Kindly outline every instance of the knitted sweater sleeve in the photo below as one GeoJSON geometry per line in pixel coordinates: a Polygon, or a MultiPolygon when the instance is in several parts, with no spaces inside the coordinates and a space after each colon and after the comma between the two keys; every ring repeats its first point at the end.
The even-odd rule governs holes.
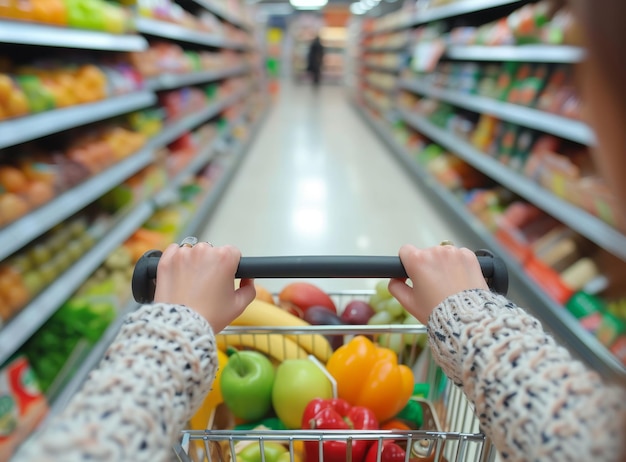
{"type": "Polygon", "coordinates": [[[116,339],[109,348],[99,366],[91,372],[82,388],[59,416],[54,418],[25,444],[12,460],[17,462],[34,461],[66,462],[81,461],[163,461],[172,459],[172,444],[180,438],[180,432],[199,406],[210,388],[217,369],[215,338],[207,321],[192,310],[183,306],[156,304],[141,307],[126,319],[116,339]]]}
{"type": "Polygon", "coordinates": [[[483,431],[491,438],[504,460],[527,461],[626,461],[624,450],[626,429],[626,389],[605,385],[598,375],[573,358],[566,349],[557,345],[554,339],[543,331],[539,321],[503,297],[484,290],[472,290],[460,293],[448,298],[432,312],[428,325],[429,341],[435,359],[449,377],[462,388],[469,400],[473,403],[483,431]]]}

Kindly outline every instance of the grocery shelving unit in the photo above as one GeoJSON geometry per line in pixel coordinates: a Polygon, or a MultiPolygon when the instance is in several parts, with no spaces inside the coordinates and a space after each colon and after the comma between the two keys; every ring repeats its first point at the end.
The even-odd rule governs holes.
{"type": "Polygon", "coordinates": [[[179,41],[215,48],[225,48],[239,50],[244,50],[249,49],[247,45],[230,41],[218,36],[191,30],[173,23],[141,17],[137,19],[136,24],[138,31],[146,35],[179,41]]]}
{"type": "Polygon", "coordinates": [[[12,254],[59,223],[85,207],[114,187],[153,162],[154,149],[150,146],[146,146],[136,153],[99,174],[86,180],[82,183],[58,196],[22,218],[0,229],[0,241],[4,243],[0,248],[0,261],[12,254]]]}
{"type": "MultiPolygon", "coordinates": [[[[544,211],[602,249],[626,262],[626,235],[601,219],[547,190],[537,183],[475,148],[471,143],[429,121],[426,117],[394,105],[391,110],[382,110],[377,101],[355,94],[355,107],[389,148],[418,186],[421,192],[441,208],[443,214],[455,228],[464,229],[470,244],[490,249],[504,258],[510,271],[511,292],[520,300],[558,337],[576,354],[607,378],[626,384],[626,368],[560,304],[555,301],[528,275],[523,267],[495,237],[478,218],[473,215],[454,194],[436,181],[395,138],[392,126],[399,122],[415,130],[496,182],[544,211]]],[[[452,89],[433,85],[427,75],[420,78],[401,73],[392,92],[403,90],[479,114],[487,114],[507,122],[557,136],[587,146],[595,146],[595,135],[589,126],[583,122],[547,112],[452,89]]],[[[398,32],[435,21],[445,20],[455,24],[466,24],[457,17],[468,15],[477,18],[477,13],[485,10],[485,17],[493,18],[491,9],[509,12],[529,2],[500,0],[462,0],[448,5],[419,11],[404,17],[396,16],[393,21],[378,19],[380,26],[360,36],[367,41],[361,48],[362,52],[412,54],[409,44],[399,47],[370,46],[367,40],[382,33],[398,32]]],[[[583,49],[573,46],[533,45],[495,46],[457,45],[446,43],[443,59],[478,62],[518,62],[560,64],[577,64],[586,58],[583,49]]],[[[362,81],[367,87],[380,92],[381,88],[363,76],[362,81]]],[[[369,64],[360,62],[362,69],[369,69],[369,64]]]]}
{"type": "Polygon", "coordinates": [[[583,122],[531,108],[496,100],[489,98],[446,89],[438,88],[418,80],[400,80],[399,87],[440,101],[444,101],[459,107],[480,113],[488,114],[506,121],[535,129],[586,145],[595,145],[595,137],[589,126],[583,122]]]}
{"type": "Polygon", "coordinates": [[[139,109],[146,108],[156,102],[156,96],[150,91],[140,91],[133,93],[116,96],[96,102],[48,111],[0,122],[0,149],[12,146],[65,130],[127,113],[139,109]]]}
{"type": "Polygon", "coordinates": [[[58,309],[102,263],[110,253],[118,247],[151,216],[155,209],[146,200],[125,213],[123,217],[114,223],[102,236],[98,236],[96,245],[32,300],[0,331],[0,364],[6,360],[48,320],[58,309]]]}
{"type": "Polygon", "coordinates": [[[113,51],[141,51],[148,48],[148,42],[143,36],[130,34],[119,35],[102,32],[64,28],[24,22],[22,23],[0,20],[0,43],[54,47],[59,47],[83,49],[113,51]]]}
{"type": "Polygon", "coordinates": [[[192,85],[202,83],[206,83],[240,75],[245,74],[250,70],[246,65],[233,66],[235,67],[220,70],[208,71],[202,71],[186,74],[162,74],[156,77],[149,79],[146,84],[147,88],[156,91],[178,88],[184,86],[192,85]]]}
{"type": "Polygon", "coordinates": [[[447,47],[446,52],[446,58],[457,60],[480,61],[514,61],[540,63],[552,63],[571,64],[580,62],[585,58],[584,50],[578,47],[561,45],[557,46],[543,45],[497,46],[472,46],[452,45],[447,47]]]}
{"type": "Polygon", "coordinates": [[[593,336],[588,332],[568,313],[562,307],[547,296],[527,274],[519,264],[475,216],[473,216],[453,194],[440,184],[417,164],[402,145],[398,143],[387,128],[364,107],[355,102],[356,110],[389,148],[408,174],[413,178],[422,192],[441,208],[443,214],[454,226],[467,232],[467,241],[479,248],[487,248],[503,258],[509,273],[511,291],[518,295],[542,322],[564,342],[569,346],[571,350],[605,377],[626,384],[626,368],[593,336]]]}
{"type": "MultiPolygon", "coordinates": [[[[256,71],[249,63],[247,53],[256,52],[254,47],[219,36],[186,29],[176,24],[137,16],[135,23],[138,33],[118,35],[102,32],[58,27],[18,21],[0,20],[0,43],[18,46],[41,46],[93,51],[132,52],[148,50],[151,38],[171,40],[199,48],[241,51],[241,60],[219,69],[193,72],[188,74],[162,74],[150,79],[144,79],[139,90],[110,97],[96,102],[47,111],[12,119],[0,121],[0,150],[41,138],[157,105],[157,92],[248,75],[256,71]]],[[[159,209],[178,199],[177,191],[181,185],[211,162],[224,160],[225,169],[200,204],[197,211],[181,235],[195,234],[202,227],[227,187],[253,139],[253,134],[244,142],[232,142],[232,126],[198,151],[188,164],[160,191],[120,210],[117,215],[89,231],[96,243],[30,301],[4,325],[0,327],[0,365],[15,354],[22,346],[82,285],[102,264],[111,253],[121,245],[159,209]]],[[[104,194],[156,161],[156,152],[197,127],[213,119],[234,106],[241,106],[243,114],[235,124],[248,124],[252,119],[247,100],[263,91],[260,85],[253,84],[215,99],[203,108],[168,122],[136,152],[68,190],[61,193],[48,202],[0,229],[0,239],[3,244],[0,255],[2,261],[76,213],[93,203],[104,194]]],[[[133,301],[119,310],[118,315],[97,344],[91,348],[84,361],[64,367],[63,375],[67,369],[77,371],[53,393],[53,414],[61,410],[99,360],[121,326],[125,315],[137,307],[133,301]]],[[[192,0],[197,4],[251,35],[255,31],[245,21],[207,0],[192,0]]],[[[260,124],[260,117],[256,117],[251,130],[254,135],[260,124]]]]}
{"type": "Polygon", "coordinates": [[[402,117],[409,125],[457,155],[477,169],[548,213],[599,246],[626,261],[626,236],[605,222],[548,191],[543,189],[533,181],[503,165],[499,162],[486,154],[479,151],[469,143],[457,137],[453,134],[436,126],[423,117],[404,110],[400,110],[402,117]]]}
{"type": "MultiPolygon", "coordinates": [[[[134,300],[130,300],[120,312],[118,317],[111,324],[98,342],[92,349],[60,393],[55,399],[48,417],[49,420],[60,412],[79,389],[86,379],[88,374],[100,361],[109,346],[115,338],[126,316],[138,308],[139,306],[134,300]]],[[[230,156],[232,160],[227,170],[214,185],[198,207],[193,217],[178,234],[179,240],[186,236],[195,235],[201,230],[203,224],[215,208],[248,150],[263,122],[263,115],[253,125],[250,136],[242,143],[237,143],[231,149],[230,156]]],[[[180,184],[187,176],[196,172],[216,154],[216,146],[219,142],[229,138],[231,134],[228,130],[196,157],[185,170],[175,177],[174,183],[180,184]]],[[[171,184],[168,189],[176,188],[171,184]]]]}

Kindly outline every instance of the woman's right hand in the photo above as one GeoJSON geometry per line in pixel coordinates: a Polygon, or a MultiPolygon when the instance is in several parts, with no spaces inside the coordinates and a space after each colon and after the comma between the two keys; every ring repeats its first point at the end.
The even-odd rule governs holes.
{"type": "Polygon", "coordinates": [[[449,245],[444,245],[426,249],[418,249],[411,245],[403,245],[399,252],[400,259],[412,283],[412,287],[407,284],[405,279],[392,279],[389,284],[389,291],[404,307],[408,311],[422,323],[427,324],[430,315],[435,308],[448,297],[469,289],[489,289],[483,275],[477,258],[473,251],[466,248],[459,248],[449,245]]]}
{"type": "Polygon", "coordinates": [[[256,294],[253,279],[242,279],[239,288],[235,289],[235,276],[241,256],[240,251],[232,246],[215,247],[205,242],[199,242],[192,247],[175,244],[170,245],[161,256],[157,270],[157,281],[154,302],[184,305],[198,312],[207,320],[216,334],[222,330],[241,314],[252,301],[256,294]]]}

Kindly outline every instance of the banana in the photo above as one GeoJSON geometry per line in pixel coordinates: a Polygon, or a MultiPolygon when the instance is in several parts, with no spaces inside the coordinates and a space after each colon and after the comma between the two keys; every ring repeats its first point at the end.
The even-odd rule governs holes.
{"type": "Polygon", "coordinates": [[[216,338],[218,348],[225,351],[227,347],[244,347],[257,350],[279,361],[283,361],[287,359],[305,359],[309,356],[306,351],[288,337],[280,334],[218,334],[216,338]]]}
{"type": "MultiPolygon", "coordinates": [[[[276,306],[260,300],[254,300],[246,309],[232,324],[236,326],[265,326],[282,327],[286,326],[301,327],[309,326],[310,324],[299,318],[276,306]]],[[[291,340],[324,363],[329,359],[333,351],[328,341],[324,336],[316,334],[289,334],[287,333],[283,335],[291,340]]]]}

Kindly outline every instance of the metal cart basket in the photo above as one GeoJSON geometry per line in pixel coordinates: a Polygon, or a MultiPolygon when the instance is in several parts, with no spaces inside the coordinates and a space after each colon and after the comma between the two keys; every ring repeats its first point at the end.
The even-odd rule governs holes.
{"type": "MultiPolygon", "coordinates": [[[[400,362],[412,368],[417,381],[429,384],[427,399],[415,399],[421,405],[423,413],[423,426],[418,430],[404,431],[386,430],[320,430],[249,430],[209,429],[205,431],[183,430],[181,441],[174,449],[180,461],[236,462],[236,445],[242,442],[251,442],[260,445],[261,462],[265,462],[264,444],[270,442],[281,442],[289,448],[289,462],[299,462],[298,448],[306,441],[319,442],[319,462],[324,462],[322,442],[332,440],[347,442],[347,462],[351,459],[351,444],[358,440],[379,441],[376,462],[382,461],[381,451],[384,440],[393,440],[399,445],[406,449],[405,462],[432,461],[471,461],[480,462],[496,460],[496,450],[479,428],[479,424],[471,406],[461,391],[443,375],[439,367],[435,364],[427,347],[423,351],[416,343],[403,349],[398,356],[400,362]]],[[[427,331],[424,325],[384,325],[380,326],[309,326],[296,328],[290,327],[229,327],[222,332],[225,342],[239,335],[252,335],[255,341],[269,343],[267,335],[288,333],[295,336],[318,334],[326,336],[341,335],[347,341],[351,336],[366,335],[378,339],[385,339],[377,334],[422,335],[427,331]]],[[[367,300],[373,291],[347,291],[331,294],[338,307],[343,307],[350,301],[356,299],[367,300]]],[[[380,340],[382,347],[386,345],[380,340]]]]}

